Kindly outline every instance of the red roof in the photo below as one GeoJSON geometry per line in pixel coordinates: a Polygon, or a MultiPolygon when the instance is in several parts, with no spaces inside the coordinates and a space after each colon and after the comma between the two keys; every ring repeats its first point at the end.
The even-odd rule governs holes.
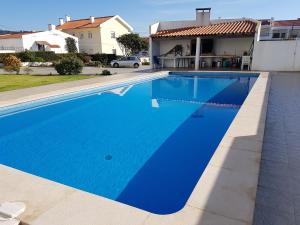
{"type": "Polygon", "coordinates": [[[272,25],[275,27],[286,26],[300,26],[300,19],[296,19],[298,20],[288,20],[274,21],[272,25]]]}
{"type": "Polygon", "coordinates": [[[178,29],[162,30],[151,36],[153,37],[163,37],[196,36],[236,36],[240,35],[247,36],[252,36],[255,34],[256,30],[257,23],[249,20],[243,20],[241,21],[234,21],[215,24],[207,25],[209,26],[193,27],[187,27],[178,29]]]}
{"type": "Polygon", "coordinates": [[[0,39],[21,39],[23,35],[31,34],[33,33],[37,33],[35,32],[23,32],[19,33],[9,34],[0,35],[0,39]]]}
{"type": "Polygon", "coordinates": [[[114,17],[112,16],[108,16],[104,17],[99,17],[95,18],[95,22],[93,23],[91,23],[90,18],[86,19],[74,20],[72,20],[68,22],[66,22],[62,25],[58,25],[57,28],[59,30],[79,29],[84,28],[95,28],[97,27],[108,20],[114,17]]]}

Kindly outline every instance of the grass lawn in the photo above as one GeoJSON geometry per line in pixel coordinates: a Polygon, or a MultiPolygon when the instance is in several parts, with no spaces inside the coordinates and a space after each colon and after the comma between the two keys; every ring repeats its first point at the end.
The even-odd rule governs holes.
{"type": "Polygon", "coordinates": [[[25,88],[38,86],[56,83],[71,81],[77,80],[86,79],[94,77],[94,76],[72,75],[20,75],[0,75],[0,92],[12,90],[25,88]]]}

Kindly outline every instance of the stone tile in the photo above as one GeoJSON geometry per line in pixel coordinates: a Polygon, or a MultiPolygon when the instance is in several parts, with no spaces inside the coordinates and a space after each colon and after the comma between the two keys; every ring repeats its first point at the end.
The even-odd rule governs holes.
{"type": "Polygon", "coordinates": [[[286,151],[282,150],[277,150],[271,149],[273,150],[267,150],[265,147],[262,152],[262,159],[267,160],[273,161],[276,162],[284,163],[288,163],[288,155],[286,151]]]}
{"type": "Polygon", "coordinates": [[[300,194],[297,194],[293,196],[293,201],[295,210],[295,214],[296,216],[300,216],[300,194]]]}
{"type": "Polygon", "coordinates": [[[200,181],[197,185],[188,201],[188,205],[220,215],[237,220],[248,222],[252,221],[254,206],[255,196],[258,179],[256,174],[249,174],[234,172],[229,170],[216,168],[212,166],[208,166],[200,181]]]}
{"type": "Polygon", "coordinates": [[[267,160],[262,160],[260,164],[264,166],[261,166],[260,170],[265,173],[269,174],[271,176],[275,175],[276,176],[283,176],[281,177],[288,176],[292,176],[292,174],[291,174],[287,163],[273,162],[275,161],[267,160]]]}
{"type": "Polygon", "coordinates": [[[256,138],[248,137],[237,137],[225,136],[222,141],[221,140],[220,146],[225,147],[230,147],[241,150],[245,150],[257,152],[261,152],[262,144],[262,142],[261,141],[257,141],[256,138]]]}
{"type": "Polygon", "coordinates": [[[257,191],[256,202],[258,204],[262,206],[264,206],[288,213],[292,213],[294,212],[294,208],[291,194],[287,192],[274,189],[273,188],[259,187],[257,191]]]}
{"type": "Polygon", "coordinates": [[[256,207],[254,215],[254,220],[253,225],[295,225],[295,219],[293,214],[288,213],[276,210],[275,210],[272,208],[267,207],[257,204],[256,207]]]}
{"type": "MultiPolygon", "coordinates": [[[[292,193],[291,178],[286,176],[270,175],[269,173],[261,171],[259,177],[259,187],[268,188],[274,189],[282,192],[286,191],[287,192],[292,193]]],[[[263,165],[262,166],[263,168],[263,165]]]]}
{"type": "Polygon", "coordinates": [[[77,192],[60,202],[41,215],[41,216],[32,222],[31,225],[54,225],[52,224],[66,225],[128,225],[132,224],[137,225],[142,225],[146,219],[149,215],[149,213],[108,199],[88,194],[81,191],[77,191],[77,192]]]}
{"type": "Polygon", "coordinates": [[[184,209],[175,214],[165,215],[159,216],[161,215],[150,215],[145,222],[144,225],[201,225],[237,225],[246,225],[248,224],[241,221],[235,220],[228,218],[215,214],[209,213],[209,212],[198,209],[188,206],[187,205],[184,209]]]}
{"type": "Polygon", "coordinates": [[[259,168],[260,160],[261,156],[260,153],[252,151],[247,151],[236,149],[232,147],[224,147],[220,146],[215,153],[209,164],[209,165],[221,167],[229,170],[242,172],[246,174],[249,173],[259,174],[259,168]]]}

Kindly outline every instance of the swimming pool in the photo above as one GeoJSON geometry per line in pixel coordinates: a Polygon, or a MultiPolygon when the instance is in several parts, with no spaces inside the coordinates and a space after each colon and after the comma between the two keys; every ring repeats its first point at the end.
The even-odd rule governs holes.
{"type": "Polygon", "coordinates": [[[48,105],[43,102],[43,107],[29,105],[14,113],[4,114],[0,119],[0,163],[45,178],[124,203],[153,213],[162,214],[174,213],[183,207],[211,157],[249,92],[256,79],[255,75],[235,74],[191,74],[183,73],[177,74],[171,73],[170,76],[137,84],[129,84],[109,90],[103,90],[81,97],[62,99],[58,102],[52,102],[48,105]]]}

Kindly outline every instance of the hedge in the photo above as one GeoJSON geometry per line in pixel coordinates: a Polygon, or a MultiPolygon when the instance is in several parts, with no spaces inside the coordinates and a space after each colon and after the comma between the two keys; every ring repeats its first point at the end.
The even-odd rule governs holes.
{"type": "Polygon", "coordinates": [[[45,51],[46,52],[38,51],[24,51],[26,52],[12,53],[4,53],[0,54],[0,63],[3,63],[5,57],[9,55],[13,55],[17,57],[23,62],[34,62],[39,61],[39,62],[43,60],[45,62],[57,62],[64,59],[73,58],[78,58],[82,60],[83,62],[87,64],[91,61],[95,61],[99,62],[103,65],[108,65],[113,60],[114,60],[118,58],[115,54],[96,54],[90,55],[83,53],[75,53],[57,54],[53,53],[55,52],[45,51]]]}

